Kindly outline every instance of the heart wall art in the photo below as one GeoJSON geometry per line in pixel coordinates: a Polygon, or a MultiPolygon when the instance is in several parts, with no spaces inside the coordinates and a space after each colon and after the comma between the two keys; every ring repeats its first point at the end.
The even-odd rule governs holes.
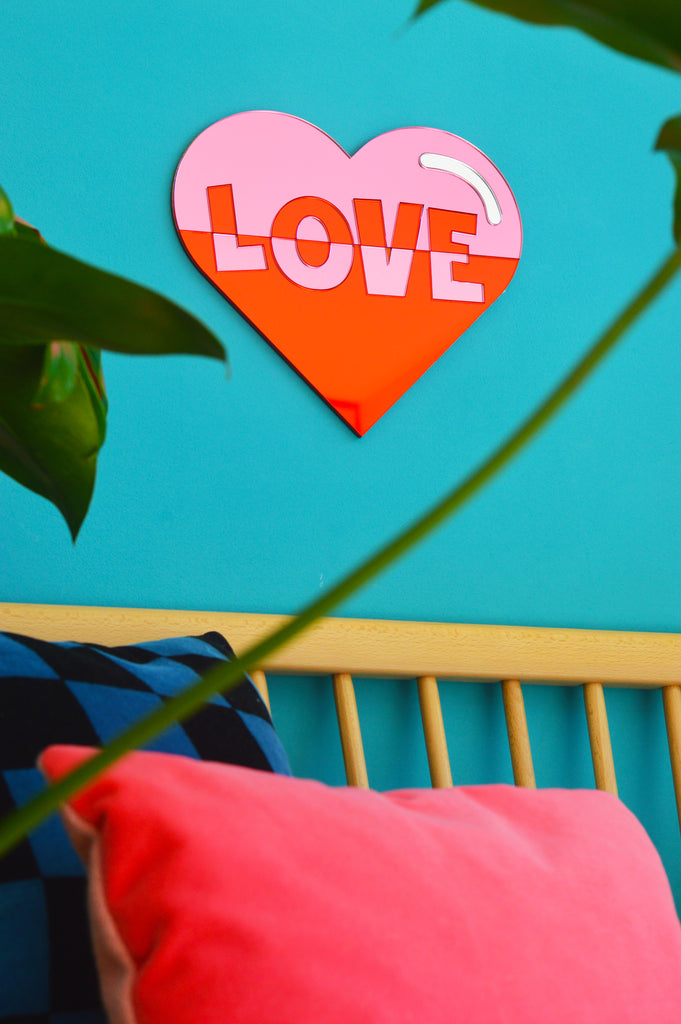
{"type": "Polygon", "coordinates": [[[522,242],[520,215],[511,189],[494,164],[473,145],[445,131],[422,127],[401,128],[375,137],[351,157],[323,131],[290,114],[254,110],[228,116],[203,131],[190,145],[177,168],[173,189],[173,208],[177,231],[192,261],[356,433],[362,436],[503,292],[517,268],[522,242]]]}

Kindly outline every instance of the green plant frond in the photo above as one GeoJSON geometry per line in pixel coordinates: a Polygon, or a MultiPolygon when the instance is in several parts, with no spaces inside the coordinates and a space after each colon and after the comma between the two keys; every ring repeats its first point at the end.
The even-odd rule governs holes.
{"type": "MultiPolygon", "coordinates": [[[[619,52],[681,73],[681,23],[678,0],[551,0],[467,0],[482,7],[539,25],[561,25],[578,29],[600,42],[619,52]]],[[[441,4],[444,0],[420,0],[415,12],[416,17],[441,4]]]]}

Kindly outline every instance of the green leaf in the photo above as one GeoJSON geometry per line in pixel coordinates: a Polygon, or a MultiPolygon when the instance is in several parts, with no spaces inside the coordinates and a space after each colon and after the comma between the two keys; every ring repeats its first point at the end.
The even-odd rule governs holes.
{"type": "Polygon", "coordinates": [[[46,245],[46,243],[39,231],[20,218],[15,218],[14,221],[15,234],[20,237],[39,244],[46,245]]]}
{"type": "Polygon", "coordinates": [[[75,540],[88,508],[94,486],[97,454],[105,437],[106,398],[99,364],[99,355],[67,342],[56,342],[49,346],[0,346],[0,469],[24,486],[50,500],[62,513],[75,540]]]}
{"type": "Polygon", "coordinates": [[[226,359],[225,351],[218,339],[192,316],[165,298],[141,286],[93,267],[45,245],[38,245],[22,231],[15,237],[0,234],[0,345],[43,345],[56,339],[64,339],[104,349],[131,354],[194,354],[226,359]]]}
{"type": "Polygon", "coordinates": [[[37,229],[14,216],[8,197],[0,188],[0,471],[54,503],[64,516],[75,539],[89,505],[94,484],[97,454],[105,438],[107,402],[101,371],[101,349],[140,354],[196,354],[226,359],[224,347],[199,321],[158,294],[49,248],[37,229]]]}
{"type": "Polygon", "coordinates": [[[79,370],[79,362],[78,357],[79,347],[69,342],[53,342],[45,347],[45,352],[42,371],[37,390],[33,398],[33,405],[39,408],[53,402],[63,402],[71,395],[75,386],[79,370]]]}
{"type": "Polygon", "coordinates": [[[667,121],[663,126],[659,134],[654,149],[666,152],[672,164],[676,177],[676,188],[674,200],[674,210],[673,233],[677,245],[681,245],[681,114],[667,121]]]}
{"type": "MultiPolygon", "coordinates": [[[[64,516],[75,540],[90,502],[95,478],[97,453],[105,438],[107,402],[101,370],[101,351],[66,341],[52,341],[47,344],[33,342],[27,349],[0,345],[0,469],[28,488],[52,501],[64,516]]],[[[14,216],[5,193],[0,188],[0,235],[24,239],[29,245],[45,247],[45,241],[36,229],[14,216]]]]}
{"type": "MultiPolygon", "coordinates": [[[[677,72],[681,72],[681,14],[678,0],[469,0],[481,6],[536,24],[569,26],[579,29],[612,48],[629,55],[664,67],[677,72]]],[[[420,0],[415,13],[419,15],[443,0],[420,0]]]]}
{"type": "Polygon", "coordinates": [[[3,189],[0,186],[0,235],[7,235],[14,236],[16,233],[14,216],[9,199],[3,189]]]}

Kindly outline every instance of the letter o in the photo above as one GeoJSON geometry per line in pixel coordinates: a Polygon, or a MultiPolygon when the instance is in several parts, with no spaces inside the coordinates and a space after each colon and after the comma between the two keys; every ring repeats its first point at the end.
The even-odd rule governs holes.
{"type": "Polygon", "coordinates": [[[350,227],[343,215],[331,202],[318,197],[307,196],[294,199],[285,204],[277,214],[272,225],[272,249],[275,260],[283,274],[294,283],[302,287],[317,290],[329,290],[338,286],[346,279],[351,269],[354,257],[353,239],[350,227]],[[307,218],[312,218],[320,224],[327,236],[328,242],[328,253],[324,262],[318,265],[309,264],[302,258],[298,243],[298,233],[301,222],[307,218]]]}

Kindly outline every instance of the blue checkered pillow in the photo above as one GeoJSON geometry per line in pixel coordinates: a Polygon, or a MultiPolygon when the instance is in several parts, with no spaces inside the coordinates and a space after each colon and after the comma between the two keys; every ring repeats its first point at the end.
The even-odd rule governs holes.
{"type": "MultiPolygon", "coordinates": [[[[51,743],[98,746],[196,680],[216,663],[234,657],[229,644],[217,633],[116,648],[72,643],[52,643],[0,632],[0,813],[2,817],[45,785],[35,765],[38,754],[51,743]]],[[[106,1017],[101,1005],[87,922],[84,873],[56,816],[0,861],[0,1021],[15,1024],[105,1024],[106,1017]]],[[[175,726],[149,745],[150,749],[290,774],[288,761],[264,704],[252,682],[247,678],[225,697],[216,696],[184,724],[175,726]]]]}

